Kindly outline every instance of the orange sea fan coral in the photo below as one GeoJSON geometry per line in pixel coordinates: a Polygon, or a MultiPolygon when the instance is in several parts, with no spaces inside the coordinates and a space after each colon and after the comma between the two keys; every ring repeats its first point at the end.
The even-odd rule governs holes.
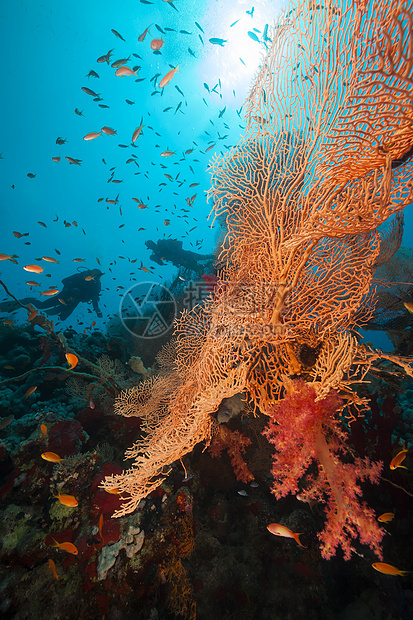
{"type": "MultiPolygon", "coordinates": [[[[244,392],[258,414],[271,415],[293,377],[303,380],[312,394],[308,420],[314,431],[311,449],[323,466],[325,434],[334,430],[339,438],[339,409],[352,402],[361,409],[366,403],[356,394],[355,385],[368,380],[368,371],[377,358],[386,356],[360,345],[352,330],[367,321],[374,308],[370,290],[374,271],[383,254],[379,226],[413,199],[413,164],[408,155],[413,143],[411,132],[413,65],[413,0],[343,0],[338,8],[331,2],[316,3],[295,1],[274,30],[270,46],[246,103],[246,133],[234,150],[211,161],[212,186],[209,192],[217,218],[225,218],[226,232],[220,256],[222,282],[203,304],[179,317],[174,331],[176,354],[165,373],[118,399],[117,412],[145,417],[147,435],[125,454],[136,460],[125,473],[105,479],[104,488],[119,488],[126,501],[115,517],[133,511],[140,500],[163,481],[170,464],[192,450],[198,441],[210,442],[213,416],[223,399],[244,392]],[[320,426],[314,418],[322,401],[330,402],[337,391],[337,409],[329,408],[329,420],[320,426]]],[[[373,512],[362,504],[350,514],[341,509],[342,481],[346,472],[356,474],[339,462],[340,449],[331,443],[334,458],[324,459],[329,474],[323,479],[323,496],[329,501],[327,530],[321,537],[328,558],[341,543],[348,558],[353,550],[347,534],[358,530],[360,538],[380,554],[380,533],[372,527],[373,512]]],[[[360,479],[378,480],[379,465],[371,469],[356,461],[360,479]]],[[[408,360],[390,358],[412,375],[408,360]]],[[[285,434],[294,433],[294,426],[285,419],[285,434]]]]}

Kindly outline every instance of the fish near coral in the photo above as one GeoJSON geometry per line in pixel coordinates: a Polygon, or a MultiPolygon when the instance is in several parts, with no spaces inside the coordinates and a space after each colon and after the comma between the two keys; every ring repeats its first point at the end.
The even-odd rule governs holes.
{"type": "Polygon", "coordinates": [[[407,468],[401,464],[404,460],[405,459],[408,452],[408,448],[407,450],[404,444],[403,449],[397,453],[395,457],[392,460],[390,464],[390,469],[393,470],[400,467],[408,469],[407,468]]]}
{"type": "Polygon", "coordinates": [[[37,385],[30,387],[27,391],[24,397],[25,400],[27,398],[36,391],[37,387],[37,385]]]}
{"type": "Polygon", "coordinates": [[[69,365],[69,370],[71,370],[76,367],[76,366],[78,362],[78,357],[74,354],[70,353],[66,353],[65,356],[67,361],[69,365]]]}
{"type": "Polygon", "coordinates": [[[299,537],[302,533],[293,533],[288,527],[276,523],[272,523],[267,526],[267,530],[274,535],[283,537],[292,538],[296,541],[299,546],[305,548],[305,546],[300,542],[299,537]]]}
{"type": "Polygon", "coordinates": [[[41,457],[48,462],[57,463],[61,464],[61,461],[65,460],[55,453],[53,452],[45,452],[41,454],[41,457]]]}
{"type": "Polygon", "coordinates": [[[376,562],[372,564],[372,566],[377,571],[387,575],[398,576],[403,576],[407,574],[412,571],[399,570],[394,566],[393,565],[382,562],[376,562]]]}
{"type": "Polygon", "coordinates": [[[48,562],[49,567],[53,575],[56,579],[57,580],[59,580],[60,576],[57,573],[56,567],[54,561],[51,559],[49,559],[48,562]]]}
{"type": "Polygon", "coordinates": [[[55,547],[57,547],[65,551],[74,555],[78,555],[78,550],[76,546],[72,543],[71,542],[67,542],[59,543],[53,538],[54,543],[56,544],[50,546],[55,547]]]}
{"type": "Polygon", "coordinates": [[[78,506],[78,502],[76,498],[72,495],[58,493],[58,495],[54,495],[55,498],[59,500],[60,504],[70,507],[74,507],[78,506]]]}

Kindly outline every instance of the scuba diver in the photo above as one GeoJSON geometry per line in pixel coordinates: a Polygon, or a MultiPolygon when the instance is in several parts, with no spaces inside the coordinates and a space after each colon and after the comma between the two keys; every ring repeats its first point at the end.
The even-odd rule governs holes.
{"type": "Polygon", "coordinates": [[[151,260],[162,266],[166,261],[170,262],[177,267],[182,267],[187,270],[194,272],[199,276],[207,269],[214,258],[214,254],[204,255],[191,251],[182,249],[182,242],[175,239],[161,239],[156,242],[149,240],[145,242],[146,247],[154,252],[150,257],[151,260]]]}
{"type": "Polygon", "coordinates": [[[85,270],[67,277],[62,280],[63,288],[57,295],[44,301],[41,301],[35,298],[25,298],[21,300],[20,304],[33,304],[37,309],[46,310],[48,315],[59,315],[60,320],[64,321],[71,315],[80,302],[87,302],[92,301],[93,308],[99,318],[103,317],[98,304],[101,288],[100,278],[104,274],[98,268],[91,270],[85,270]]]}

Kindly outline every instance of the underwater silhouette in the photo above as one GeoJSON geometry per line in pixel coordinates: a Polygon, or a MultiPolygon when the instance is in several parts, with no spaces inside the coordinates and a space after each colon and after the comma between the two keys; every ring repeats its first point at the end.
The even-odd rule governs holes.
{"type": "Polygon", "coordinates": [[[205,272],[210,265],[214,258],[213,254],[204,255],[199,253],[182,249],[182,242],[175,239],[159,239],[156,243],[152,240],[148,240],[144,243],[148,249],[152,250],[153,253],[150,257],[151,260],[162,266],[166,263],[164,261],[170,262],[177,267],[182,267],[187,270],[194,272],[199,275],[205,272]]]}
{"type": "Polygon", "coordinates": [[[48,315],[59,315],[60,320],[64,321],[71,315],[79,303],[91,301],[96,314],[100,318],[102,314],[98,304],[101,288],[100,278],[104,274],[99,269],[85,270],[67,277],[62,280],[63,288],[59,294],[49,299],[43,301],[30,297],[21,300],[22,304],[32,303],[37,309],[46,310],[48,315]]]}

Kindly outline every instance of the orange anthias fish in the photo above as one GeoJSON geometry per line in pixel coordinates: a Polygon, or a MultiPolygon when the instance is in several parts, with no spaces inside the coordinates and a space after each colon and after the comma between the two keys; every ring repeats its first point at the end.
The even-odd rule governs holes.
{"type": "Polygon", "coordinates": [[[267,530],[274,535],[283,537],[292,538],[297,542],[297,544],[304,548],[306,547],[300,542],[299,537],[302,533],[293,533],[288,527],[276,523],[272,523],[267,526],[267,530]]]}
{"type": "Polygon", "coordinates": [[[412,314],[413,314],[413,302],[404,302],[404,305],[407,310],[412,314]]]}
{"type": "Polygon", "coordinates": [[[58,580],[60,577],[57,573],[56,567],[54,561],[51,559],[49,559],[48,562],[49,567],[54,577],[58,580]]]}
{"type": "Polygon", "coordinates": [[[403,449],[397,453],[395,457],[392,460],[390,464],[390,469],[393,470],[399,467],[408,469],[407,468],[401,464],[404,460],[405,459],[408,452],[408,448],[407,450],[404,444],[403,445],[403,449]]]}
{"type": "Polygon", "coordinates": [[[78,357],[75,355],[71,353],[66,353],[65,356],[69,365],[69,369],[71,370],[71,369],[75,368],[78,362],[78,357]]]}
{"type": "Polygon", "coordinates": [[[125,65],[120,67],[115,71],[115,76],[125,77],[128,76],[136,76],[138,75],[136,71],[134,71],[129,67],[125,65]]]}
{"type": "Polygon", "coordinates": [[[24,397],[25,400],[27,398],[36,391],[37,387],[37,385],[35,386],[33,386],[28,389],[24,397]]]}
{"type": "Polygon", "coordinates": [[[387,575],[398,576],[403,576],[409,573],[411,571],[400,570],[398,569],[394,566],[386,563],[380,562],[376,562],[372,564],[372,566],[377,571],[387,575]]]}
{"type": "Polygon", "coordinates": [[[119,488],[116,487],[112,489],[104,489],[107,493],[112,494],[120,494],[120,492],[119,488]]]}
{"type": "Polygon", "coordinates": [[[83,140],[88,141],[96,139],[97,137],[101,135],[101,132],[91,132],[87,134],[83,137],[83,140]]]}
{"type": "Polygon", "coordinates": [[[143,127],[144,127],[143,123],[143,119],[142,117],[140,125],[134,130],[132,138],[132,143],[133,143],[137,140],[141,133],[143,127]]]}
{"type": "Polygon", "coordinates": [[[41,431],[44,437],[46,437],[47,433],[47,429],[46,425],[42,423],[40,426],[41,431]]]}
{"type": "Polygon", "coordinates": [[[163,47],[164,43],[163,38],[159,39],[156,38],[151,41],[151,49],[155,51],[157,51],[161,49],[163,47]]]}
{"type": "Polygon", "coordinates": [[[393,520],[394,516],[395,516],[395,512],[387,512],[389,513],[384,513],[377,518],[378,521],[380,522],[387,523],[393,520]]]}
{"type": "Polygon", "coordinates": [[[171,69],[164,77],[159,84],[159,88],[163,88],[165,86],[170,82],[174,75],[178,70],[179,65],[178,65],[174,68],[176,69],[171,69]]]}
{"type": "Polygon", "coordinates": [[[78,555],[78,550],[74,544],[70,542],[68,542],[58,543],[53,537],[55,544],[50,546],[55,547],[57,547],[65,551],[74,555],[78,555]]]}
{"type": "Polygon", "coordinates": [[[47,256],[43,256],[42,259],[43,260],[47,262],[49,262],[57,264],[60,262],[55,259],[55,258],[47,256]]]}
{"type": "Polygon", "coordinates": [[[48,462],[57,463],[61,464],[61,461],[65,460],[55,453],[53,452],[45,452],[41,454],[41,457],[48,462]]]}
{"type": "Polygon", "coordinates": [[[43,272],[43,268],[38,265],[27,265],[23,267],[23,269],[29,272],[38,273],[38,274],[43,272]]]}
{"type": "Polygon", "coordinates": [[[58,493],[58,495],[54,495],[55,498],[59,500],[59,501],[62,505],[70,507],[74,507],[78,506],[78,502],[74,496],[65,494],[58,493]]]}
{"type": "Polygon", "coordinates": [[[55,288],[44,291],[40,293],[40,294],[44,296],[53,296],[59,293],[59,289],[55,288]]]}
{"type": "Polygon", "coordinates": [[[99,518],[98,528],[99,534],[100,537],[103,542],[102,527],[103,529],[103,513],[102,513],[99,518]]]}

